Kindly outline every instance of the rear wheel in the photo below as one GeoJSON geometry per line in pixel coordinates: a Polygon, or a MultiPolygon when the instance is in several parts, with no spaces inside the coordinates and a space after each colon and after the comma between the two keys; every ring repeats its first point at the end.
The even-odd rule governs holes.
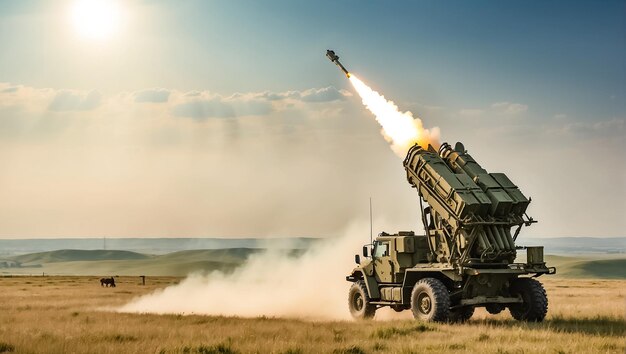
{"type": "Polygon", "coordinates": [[[350,312],[352,316],[356,319],[369,319],[374,317],[376,309],[376,306],[371,303],[366,287],[363,281],[356,281],[351,287],[349,291],[348,302],[350,312]]]}
{"type": "Polygon", "coordinates": [[[464,323],[470,319],[474,313],[474,307],[472,306],[467,306],[465,307],[464,307],[453,310],[450,311],[449,320],[452,322],[464,323]]]}
{"type": "Polygon", "coordinates": [[[411,308],[414,318],[422,321],[447,322],[450,312],[450,299],[448,290],[442,282],[434,278],[424,278],[417,283],[413,289],[411,296],[411,308]]]}
{"type": "Polygon", "coordinates": [[[520,303],[509,305],[509,310],[511,314],[516,320],[532,322],[542,322],[547,314],[548,305],[548,301],[546,293],[541,283],[534,279],[530,278],[518,278],[511,284],[511,293],[514,295],[520,295],[523,301],[524,302],[520,303]]]}

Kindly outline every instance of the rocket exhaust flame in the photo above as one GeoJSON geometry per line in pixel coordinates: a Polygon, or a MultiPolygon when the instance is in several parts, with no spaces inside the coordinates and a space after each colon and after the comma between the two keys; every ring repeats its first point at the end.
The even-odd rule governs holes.
{"type": "Polygon", "coordinates": [[[430,143],[433,147],[438,148],[440,144],[439,139],[440,132],[438,126],[428,130],[424,128],[421,119],[413,117],[411,112],[401,112],[395,104],[391,101],[386,100],[384,96],[373,90],[347,70],[339,61],[339,57],[334,51],[329,49],[326,54],[329,60],[335,64],[345,73],[360,96],[364,105],[374,114],[376,119],[382,128],[382,133],[385,138],[391,145],[392,150],[400,157],[404,158],[410,147],[417,144],[426,149],[430,143]]]}
{"type": "Polygon", "coordinates": [[[436,148],[440,145],[439,140],[440,132],[438,126],[428,130],[424,128],[421,119],[413,117],[411,111],[401,112],[393,101],[386,100],[384,96],[373,90],[354,75],[350,73],[349,79],[361,98],[363,103],[369,111],[373,113],[377,121],[382,127],[381,133],[390,144],[392,149],[399,157],[404,158],[409,148],[416,143],[425,148],[430,144],[436,148]]]}

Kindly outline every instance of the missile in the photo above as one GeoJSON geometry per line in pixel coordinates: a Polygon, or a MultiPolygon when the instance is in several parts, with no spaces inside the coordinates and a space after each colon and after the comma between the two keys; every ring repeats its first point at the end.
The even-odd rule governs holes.
{"type": "Polygon", "coordinates": [[[333,50],[327,50],[326,56],[328,57],[330,61],[334,63],[345,73],[348,78],[350,77],[350,73],[349,72],[339,61],[339,56],[337,56],[333,50]]]}

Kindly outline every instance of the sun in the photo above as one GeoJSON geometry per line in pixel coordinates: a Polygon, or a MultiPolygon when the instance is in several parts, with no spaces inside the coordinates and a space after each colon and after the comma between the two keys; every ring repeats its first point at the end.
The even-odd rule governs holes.
{"type": "Polygon", "coordinates": [[[99,40],[106,40],[118,33],[123,24],[124,12],[118,0],[77,0],[73,5],[70,12],[70,18],[74,28],[80,36],[88,39],[99,40]]]}

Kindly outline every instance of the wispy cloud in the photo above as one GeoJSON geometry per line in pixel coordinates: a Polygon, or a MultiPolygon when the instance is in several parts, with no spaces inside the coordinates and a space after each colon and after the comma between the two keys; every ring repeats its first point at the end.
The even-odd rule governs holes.
{"type": "Polygon", "coordinates": [[[171,92],[168,90],[160,88],[156,88],[152,89],[148,89],[136,92],[133,94],[135,102],[142,103],[146,102],[155,103],[160,103],[167,102],[169,98],[171,92]]]}
{"type": "Polygon", "coordinates": [[[343,90],[339,90],[331,86],[332,87],[328,87],[319,89],[311,89],[301,92],[300,99],[305,102],[327,102],[339,100],[342,100],[351,95],[348,91],[343,90]]]}
{"type": "Polygon", "coordinates": [[[518,103],[502,102],[498,102],[491,105],[491,108],[497,112],[506,114],[511,115],[516,115],[528,111],[528,105],[518,103]]]}
{"type": "Polygon", "coordinates": [[[49,106],[49,110],[58,112],[67,111],[85,111],[97,108],[101,104],[102,95],[97,91],[91,91],[86,93],[82,92],[65,90],[62,90],[57,92],[49,106]]]}
{"type": "Polygon", "coordinates": [[[626,119],[622,118],[613,118],[611,119],[592,122],[586,121],[581,121],[569,122],[561,125],[555,130],[557,133],[578,136],[604,137],[608,138],[609,137],[620,136],[624,134],[626,125],[626,119]]]}
{"type": "Polygon", "coordinates": [[[266,115],[272,111],[272,105],[266,101],[244,99],[238,98],[232,99],[224,99],[218,96],[205,99],[194,99],[188,102],[178,104],[172,108],[172,115],[179,117],[187,117],[199,120],[210,118],[228,118],[261,115],[266,115]]]}
{"type": "Polygon", "coordinates": [[[7,86],[9,87],[5,87],[0,90],[3,93],[13,93],[18,91],[20,87],[21,86],[7,86]]]}
{"type": "Polygon", "coordinates": [[[485,111],[483,109],[479,109],[467,108],[466,109],[462,109],[458,111],[458,113],[460,116],[467,117],[477,117],[482,115],[485,111]]]}

